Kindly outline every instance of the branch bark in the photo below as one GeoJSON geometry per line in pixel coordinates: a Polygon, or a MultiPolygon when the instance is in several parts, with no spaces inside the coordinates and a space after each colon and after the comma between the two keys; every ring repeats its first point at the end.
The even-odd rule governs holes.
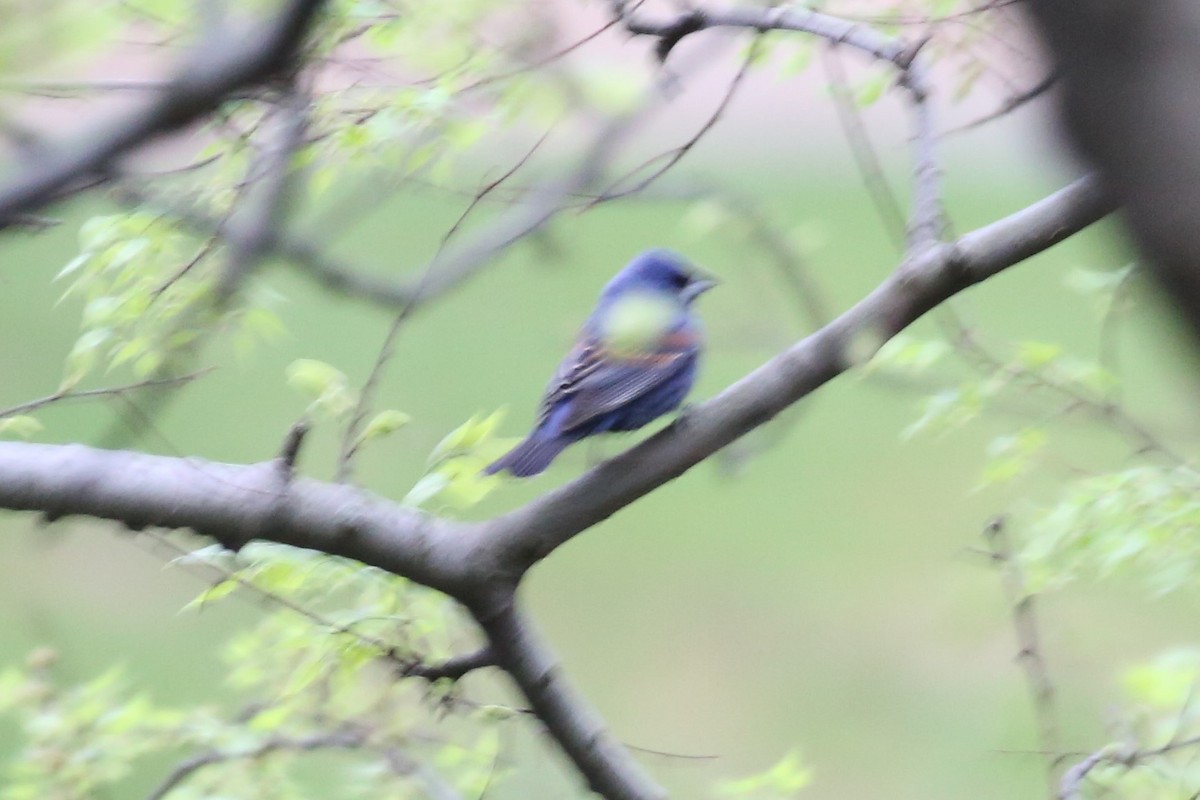
{"type": "Polygon", "coordinates": [[[627,751],[612,740],[599,719],[559,673],[550,652],[514,608],[514,591],[528,569],[566,541],[674,478],[872,354],[887,339],[948,298],[1049,247],[1102,218],[1113,207],[1093,179],[1086,178],[1013,215],[905,261],[883,284],[852,308],[691,412],[686,428],[669,427],[626,452],[511,513],[472,524],[435,518],[353,487],[293,477],[283,458],[247,466],[66,445],[0,442],[0,508],[40,512],[48,519],[77,514],[118,521],[130,528],[190,528],[235,549],[255,538],[346,556],[414,580],[451,595],[473,611],[488,636],[492,656],[513,677],[548,729],[596,791],[609,798],[658,798],[663,795],[627,751]]]}
{"type": "Polygon", "coordinates": [[[7,178],[0,184],[0,229],[19,223],[21,218],[70,193],[108,179],[113,164],[130,151],[162,135],[185,126],[211,112],[232,95],[244,89],[267,82],[291,67],[310,27],[322,6],[324,0],[289,0],[277,16],[265,22],[234,31],[224,30],[206,37],[182,60],[174,75],[144,103],[101,126],[55,144],[38,148],[38,157],[9,167],[7,178]]]}
{"type": "Polygon", "coordinates": [[[888,36],[873,28],[854,21],[807,9],[791,7],[758,8],[746,6],[711,9],[688,9],[667,20],[629,10],[623,0],[612,0],[616,15],[632,34],[656,36],[659,40],[655,53],[663,60],[684,37],[712,28],[735,28],[759,31],[782,30],[806,33],[822,38],[836,45],[843,45],[890,65],[897,71],[900,85],[908,92],[913,116],[913,198],[908,218],[908,252],[913,255],[936,245],[943,235],[944,225],[941,197],[941,171],[936,150],[937,138],[930,98],[931,88],[919,53],[924,41],[912,43],[888,36]]]}
{"type": "Polygon", "coordinates": [[[609,800],[666,800],[666,792],[649,778],[623,745],[612,736],[599,716],[567,680],[555,656],[527,618],[520,613],[512,595],[502,595],[472,612],[488,637],[497,664],[509,674],[528,701],[533,711],[585,779],[592,790],[609,800]]]}

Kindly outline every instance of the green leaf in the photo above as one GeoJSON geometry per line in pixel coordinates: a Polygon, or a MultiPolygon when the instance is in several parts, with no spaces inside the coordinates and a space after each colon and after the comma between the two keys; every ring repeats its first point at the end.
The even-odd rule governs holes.
{"type": "Polygon", "coordinates": [[[392,433],[410,422],[410,416],[398,410],[392,409],[387,409],[376,414],[365,427],[358,439],[360,444],[392,433]]]}
{"type": "Polygon", "coordinates": [[[227,578],[216,583],[207,589],[183,607],[184,610],[199,608],[208,603],[218,601],[232,594],[241,585],[235,578],[227,578]]]}
{"type": "Polygon", "coordinates": [[[884,71],[879,71],[859,85],[855,93],[855,101],[861,107],[866,107],[872,105],[880,99],[885,91],[892,85],[893,79],[891,73],[884,71]]]}
{"type": "Polygon", "coordinates": [[[11,417],[0,419],[0,435],[9,435],[28,440],[45,428],[35,417],[24,415],[19,415],[11,417]]]}
{"type": "Polygon", "coordinates": [[[493,431],[506,414],[506,408],[501,408],[482,418],[477,414],[472,416],[469,420],[442,439],[432,452],[428,460],[431,465],[456,455],[470,452],[491,437],[493,431]]]}
{"type": "Polygon", "coordinates": [[[1081,294],[1091,295],[1102,294],[1110,294],[1128,278],[1137,267],[1134,263],[1120,269],[1103,271],[1078,268],[1071,271],[1064,280],[1067,287],[1081,294]]]}
{"type": "Polygon", "coordinates": [[[310,359],[297,359],[290,364],[286,372],[288,383],[293,387],[315,398],[319,397],[335,386],[345,384],[346,379],[344,374],[326,362],[310,359]]]}
{"type": "Polygon", "coordinates": [[[720,793],[727,796],[741,798],[761,798],[765,800],[781,800],[792,797],[812,781],[812,771],[803,766],[797,754],[793,752],[788,754],[764,773],[739,780],[725,782],[719,788],[720,793]]]}
{"type": "Polygon", "coordinates": [[[1008,482],[1029,471],[1034,464],[1037,456],[1044,450],[1047,438],[1043,429],[1030,427],[1022,430],[1016,434],[997,437],[988,445],[987,451],[988,459],[981,481],[981,485],[987,485],[1008,482]]]}
{"type": "Polygon", "coordinates": [[[1200,683],[1200,648],[1185,648],[1169,651],[1150,663],[1136,666],[1126,671],[1122,680],[1124,690],[1135,701],[1166,710],[1178,709],[1186,706],[1200,683]]]}
{"type": "Polygon", "coordinates": [[[423,507],[431,500],[443,491],[450,481],[449,477],[437,472],[433,472],[422,477],[410,490],[402,500],[403,504],[415,507],[423,507]]]}
{"type": "Polygon", "coordinates": [[[314,398],[309,410],[322,412],[331,418],[335,419],[345,416],[355,405],[355,395],[348,387],[346,376],[328,363],[310,359],[297,359],[287,369],[287,379],[289,384],[303,393],[314,398]]]}
{"type": "Polygon", "coordinates": [[[1018,348],[1017,359],[1020,364],[1026,368],[1034,371],[1039,370],[1055,362],[1062,353],[1062,348],[1056,344],[1032,341],[1021,342],[1018,348]]]}
{"type": "Polygon", "coordinates": [[[907,373],[916,374],[923,373],[952,351],[950,345],[942,340],[925,340],[903,334],[899,334],[882,345],[866,366],[868,374],[880,368],[889,368],[907,373]]]}

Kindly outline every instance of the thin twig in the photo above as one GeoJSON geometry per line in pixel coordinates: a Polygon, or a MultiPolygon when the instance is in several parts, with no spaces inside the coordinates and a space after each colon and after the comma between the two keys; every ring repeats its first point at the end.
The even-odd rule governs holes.
{"type": "Polygon", "coordinates": [[[831,44],[822,49],[823,63],[840,124],[865,187],[885,231],[896,247],[902,251],[904,247],[906,220],[902,209],[886,177],[876,151],[867,133],[861,117],[850,93],[847,76],[836,46],[831,44]]]}
{"type": "Polygon", "coordinates": [[[761,39],[755,37],[743,61],[714,110],[700,127],[686,142],[667,152],[659,154],[640,165],[602,191],[589,203],[582,207],[584,211],[600,203],[628,196],[643,191],[675,166],[712,130],[722,117],[736,95],[757,56],[761,39]],[[659,161],[664,162],[630,187],[621,187],[623,183],[659,161]]]}
{"type": "Polygon", "coordinates": [[[301,752],[325,749],[356,749],[362,746],[367,739],[366,732],[361,730],[345,730],[298,737],[281,735],[271,737],[255,747],[238,750],[209,750],[190,757],[178,763],[164,779],[147,795],[146,800],[161,800],[195,773],[207,767],[232,761],[256,760],[279,751],[301,752]]]}
{"type": "Polygon", "coordinates": [[[343,434],[336,473],[336,478],[340,483],[349,480],[353,469],[352,462],[361,444],[359,436],[385,368],[393,354],[400,329],[422,299],[422,290],[429,282],[438,259],[448,244],[483,199],[510,178],[526,164],[541,147],[554,130],[551,125],[515,163],[500,176],[484,185],[443,236],[434,257],[427,265],[409,298],[391,324],[365,382],[358,394],[358,399],[343,434]]]}
{"type": "Polygon", "coordinates": [[[1042,646],[1034,596],[1028,592],[1024,574],[1014,552],[1005,528],[1006,520],[1002,517],[996,517],[987,524],[984,533],[993,560],[1000,568],[1004,592],[1010,607],[1018,646],[1017,660],[1023,670],[1029,689],[1038,726],[1038,749],[1047,755],[1047,783],[1052,797],[1056,783],[1056,774],[1060,737],[1054,685],[1042,646]]]}
{"type": "Polygon", "coordinates": [[[63,390],[41,398],[12,406],[0,410],[0,419],[27,413],[58,402],[106,397],[118,397],[146,388],[163,388],[188,383],[212,372],[216,368],[210,367],[177,377],[149,379],[125,385],[87,390],[63,390]]]}

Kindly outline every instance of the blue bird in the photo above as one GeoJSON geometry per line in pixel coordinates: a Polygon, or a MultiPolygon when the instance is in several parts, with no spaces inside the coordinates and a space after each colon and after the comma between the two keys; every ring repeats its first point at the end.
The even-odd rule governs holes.
{"type": "Polygon", "coordinates": [[[701,344],[701,327],[690,306],[694,300],[717,283],[693,268],[684,258],[668,250],[656,249],[639,254],[607,284],[571,350],[559,366],[545,392],[534,429],[524,441],[484,470],[488,475],[506,470],[518,478],[540,474],[565,447],[586,437],[601,433],[634,430],[677,408],[693,386],[701,344]]]}

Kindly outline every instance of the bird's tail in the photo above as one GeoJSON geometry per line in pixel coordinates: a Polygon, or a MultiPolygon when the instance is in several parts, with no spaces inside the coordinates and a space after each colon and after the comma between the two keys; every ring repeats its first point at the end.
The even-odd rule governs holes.
{"type": "Polygon", "coordinates": [[[484,469],[485,474],[493,474],[507,469],[514,477],[528,477],[543,472],[556,456],[569,444],[570,440],[555,436],[544,436],[535,432],[528,437],[505,455],[484,469]]]}

